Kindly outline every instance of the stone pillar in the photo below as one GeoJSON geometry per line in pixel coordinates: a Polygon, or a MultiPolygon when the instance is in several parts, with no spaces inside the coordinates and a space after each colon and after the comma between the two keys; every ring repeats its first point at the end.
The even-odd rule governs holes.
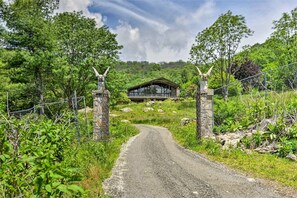
{"type": "Polygon", "coordinates": [[[197,91],[196,102],[196,113],[197,117],[196,124],[197,122],[196,128],[197,126],[196,133],[197,139],[199,139],[203,137],[210,137],[214,136],[213,131],[214,120],[213,109],[213,96],[214,92],[213,89],[208,89],[207,86],[207,81],[200,81],[199,86],[197,91]]]}
{"type": "Polygon", "coordinates": [[[93,138],[95,141],[102,140],[108,140],[109,136],[110,136],[109,129],[109,91],[104,89],[100,89],[102,90],[96,90],[92,92],[93,96],[93,117],[94,115],[93,122],[93,138]]]}

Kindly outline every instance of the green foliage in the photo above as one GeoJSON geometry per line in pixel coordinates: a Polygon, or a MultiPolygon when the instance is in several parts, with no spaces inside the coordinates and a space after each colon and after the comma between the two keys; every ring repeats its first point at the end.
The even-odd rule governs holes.
{"type": "Polygon", "coordinates": [[[221,99],[215,98],[214,101],[214,117],[215,123],[214,132],[233,132],[241,129],[248,126],[251,122],[244,116],[245,112],[245,106],[239,101],[241,100],[229,100],[225,102],[225,101],[221,99]]]}
{"type": "MultiPolygon", "coordinates": [[[[3,101],[2,92],[9,91],[11,101],[18,104],[10,104],[14,108],[19,109],[23,109],[38,103],[43,103],[46,98],[49,101],[59,98],[71,98],[75,90],[79,96],[86,96],[89,100],[92,98],[91,91],[96,88],[96,79],[91,67],[95,66],[101,74],[108,66],[114,67],[118,60],[119,50],[123,47],[118,45],[115,34],[111,33],[106,26],[98,28],[94,19],[87,18],[78,12],[53,14],[58,5],[58,1],[14,0],[14,1],[1,3],[0,12],[0,20],[6,24],[6,28],[1,31],[0,38],[6,49],[1,49],[0,58],[0,76],[3,81],[3,86],[0,90],[0,100],[3,101]]],[[[121,74],[115,71],[111,71],[107,79],[110,91],[112,94],[111,102],[116,103],[124,91],[126,82],[121,74]]]]}
{"type": "MultiPolygon", "coordinates": [[[[237,96],[241,94],[243,90],[242,87],[241,83],[240,81],[236,79],[232,76],[228,77],[230,78],[230,83],[228,86],[222,87],[221,86],[221,81],[220,76],[217,72],[216,74],[212,75],[209,80],[209,88],[214,89],[216,94],[221,94],[223,95],[224,90],[227,89],[228,89],[228,92],[229,96],[237,96]]],[[[223,76],[225,76],[224,73],[223,76]]]]}
{"type": "Polygon", "coordinates": [[[281,139],[280,137],[280,143],[278,145],[278,155],[281,157],[285,157],[289,154],[292,154],[296,152],[297,150],[297,145],[296,141],[292,142],[294,141],[289,141],[286,137],[282,137],[281,139]]]}
{"type": "Polygon", "coordinates": [[[290,63],[296,62],[297,60],[296,48],[297,40],[297,35],[296,37],[297,29],[296,23],[297,19],[297,8],[295,8],[289,13],[283,13],[282,17],[280,19],[273,22],[274,26],[273,29],[275,30],[272,35],[272,39],[273,38],[280,42],[281,46],[280,44],[277,49],[278,49],[281,55],[279,58],[280,59],[280,63],[284,65],[290,63]]]}
{"type": "MultiPolygon", "coordinates": [[[[74,12],[70,13],[67,12],[56,15],[53,19],[53,26],[55,30],[55,35],[58,41],[56,55],[56,62],[54,63],[53,72],[54,76],[53,81],[51,84],[50,90],[54,92],[57,97],[70,98],[76,89],[78,95],[86,95],[91,92],[89,84],[92,82],[92,88],[96,89],[96,82],[92,67],[96,67],[99,73],[102,73],[106,70],[107,66],[113,66],[117,61],[119,51],[122,47],[117,44],[116,35],[111,33],[106,26],[98,28],[94,19],[87,18],[80,13],[74,12]]],[[[110,73],[107,80],[112,86],[108,86],[113,95],[116,95],[119,91],[114,88],[119,86],[118,80],[118,76],[115,75],[115,71],[110,73]]]]}
{"type": "Polygon", "coordinates": [[[136,128],[130,125],[121,122],[117,119],[112,119],[110,129],[111,133],[111,137],[109,142],[100,142],[88,141],[81,144],[73,146],[71,150],[68,150],[63,163],[65,167],[67,167],[78,171],[82,177],[79,183],[87,192],[87,197],[97,197],[103,196],[102,182],[109,177],[111,171],[120,152],[122,144],[126,142],[130,137],[137,134],[138,132],[136,128]]]}
{"type": "Polygon", "coordinates": [[[246,26],[244,17],[240,15],[233,15],[231,11],[226,12],[228,13],[223,14],[216,20],[214,24],[209,27],[198,33],[196,37],[195,42],[190,51],[191,59],[195,64],[200,65],[209,65],[213,64],[217,70],[220,74],[221,86],[224,86],[223,90],[223,94],[226,100],[228,96],[228,86],[230,82],[231,75],[231,67],[234,60],[234,57],[239,45],[241,40],[246,37],[252,35],[252,31],[246,26]]]}
{"type": "Polygon", "coordinates": [[[23,196],[27,197],[32,196],[44,197],[49,196],[55,196],[53,197],[68,195],[80,197],[84,193],[83,189],[75,185],[74,181],[79,178],[79,173],[67,167],[63,166],[63,161],[65,157],[65,153],[70,149],[73,131],[73,129],[66,127],[66,124],[62,122],[57,124],[52,121],[45,118],[35,118],[30,116],[21,120],[13,119],[6,119],[0,126],[0,165],[0,175],[1,179],[0,186],[3,195],[11,197],[23,196]]]}
{"type": "MultiPolygon", "coordinates": [[[[120,151],[121,145],[129,139],[133,135],[137,134],[137,130],[131,126],[121,122],[117,119],[111,119],[110,131],[112,136],[110,142],[98,142],[82,140],[80,145],[75,140],[75,129],[74,124],[69,123],[73,116],[65,114],[58,123],[44,117],[38,117],[35,115],[28,115],[22,119],[6,118],[1,114],[0,125],[0,186],[1,194],[5,197],[16,197],[20,196],[27,197],[33,196],[40,197],[80,197],[84,196],[91,197],[103,196],[102,182],[108,177],[120,151]]],[[[83,125],[84,121],[79,123],[83,125]]],[[[92,125],[92,121],[88,124],[92,125]]]]}
{"type": "Polygon", "coordinates": [[[297,139],[297,127],[295,123],[294,125],[289,128],[288,132],[289,138],[292,138],[297,139]]]}
{"type": "MultiPolygon", "coordinates": [[[[14,57],[8,64],[8,68],[12,70],[15,68],[22,73],[14,77],[17,80],[24,78],[26,75],[26,87],[33,93],[33,98],[31,102],[40,100],[41,103],[43,101],[45,90],[45,82],[48,82],[50,75],[48,75],[50,72],[54,57],[53,51],[55,47],[55,41],[53,31],[51,24],[50,16],[56,6],[56,1],[42,1],[42,2],[35,0],[30,1],[16,0],[9,3],[2,3],[0,10],[0,15],[7,27],[1,36],[1,39],[7,48],[15,50],[14,57]],[[19,60],[17,64],[14,66],[15,60],[19,60]],[[31,85],[35,86],[30,87],[31,85]]],[[[12,82],[15,82],[13,78],[12,82]]]]}
{"type": "Polygon", "coordinates": [[[275,135],[270,137],[274,137],[270,139],[275,139],[280,137],[278,136],[282,136],[280,135],[284,134],[286,127],[285,120],[281,119],[282,120],[279,120],[275,123],[277,124],[269,124],[268,127],[268,132],[269,130],[270,134],[274,134],[275,135]]]}
{"type": "Polygon", "coordinates": [[[262,135],[258,130],[254,135],[253,133],[252,140],[255,144],[256,147],[259,147],[262,143],[262,135]]]}

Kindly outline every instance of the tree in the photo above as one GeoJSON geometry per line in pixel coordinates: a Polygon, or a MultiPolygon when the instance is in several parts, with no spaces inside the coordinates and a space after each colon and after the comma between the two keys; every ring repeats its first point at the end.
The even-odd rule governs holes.
{"type": "MultiPolygon", "coordinates": [[[[243,80],[245,81],[241,81],[242,86],[245,91],[249,89],[249,87],[254,86],[260,86],[261,84],[262,76],[255,76],[260,73],[260,66],[254,63],[250,60],[249,59],[245,59],[242,63],[236,62],[232,63],[231,68],[231,70],[234,75],[235,79],[239,80],[243,80]],[[253,78],[248,78],[248,77],[252,77],[253,78]]],[[[264,87],[259,87],[262,88],[264,87]]]]}
{"type": "Polygon", "coordinates": [[[192,62],[197,65],[201,65],[203,64],[210,67],[211,63],[215,65],[215,69],[219,71],[221,79],[221,84],[223,88],[223,94],[226,101],[228,94],[228,85],[230,81],[232,73],[231,72],[231,65],[234,60],[234,56],[242,39],[249,36],[253,33],[246,25],[244,17],[240,15],[233,15],[231,11],[229,11],[222,15],[216,20],[214,24],[197,34],[195,42],[192,46],[190,53],[192,62]]]}
{"type": "MultiPolygon", "coordinates": [[[[4,46],[8,49],[17,51],[16,56],[21,57],[22,61],[16,66],[16,69],[22,68],[22,75],[25,75],[30,82],[31,83],[35,84],[35,95],[39,96],[39,103],[44,104],[44,91],[45,81],[49,76],[52,61],[54,57],[52,53],[55,45],[51,27],[51,22],[50,17],[54,10],[58,5],[58,1],[54,0],[15,0],[10,3],[1,2],[0,15],[8,30],[0,36],[4,43],[4,46]]],[[[41,115],[45,110],[41,107],[41,115]]],[[[12,67],[10,63],[7,64],[12,67]]],[[[34,100],[38,100],[36,97],[34,100]]]]}
{"type": "Polygon", "coordinates": [[[295,8],[289,13],[283,13],[282,17],[280,19],[273,22],[274,26],[274,28],[273,26],[274,31],[272,34],[272,38],[279,42],[278,48],[276,49],[280,51],[278,59],[279,58],[280,61],[278,62],[282,65],[292,63],[297,61],[297,8],[295,8]]]}
{"type": "Polygon", "coordinates": [[[297,7],[288,13],[284,13],[280,19],[273,22],[274,26],[273,28],[274,30],[271,37],[277,44],[273,49],[277,55],[278,69],[274,72],[273,77],[275,81],[275,86],[279,89],[283,89],[284,87],[291,88],[297,88],[296,68],[296,64],[292,64],[297,62],[297,7]]]}
{"type": "MultiPolygon", "coordinates": [[[[106,26],[101,27],[97,27],[95,20],[85,17],[79,12],[66,13],[61,13],[54,17],[54,27],[56,36],[58,39],[56,57],[57,57],[53,73],[54,75],[54,83],[50,84],[52,85],[51,90],[56,97],[64,97],[70,99],[74,91],[77,91],[77,95],[86,95],[91,93],[91,88],[97,87],[90,85],[91,82],[96,83],[95,76],[91,67],[97,68],[100,73],[104,72],[109,65],[113,67],[118,60],[119,50],[123,47],[118,45],[116,39],[116,35],[111,33],[106,26]]],[[[108,85],[110,85],[110,80],[116,80],[110,77],[112,76],[116,76],[115,72],[111,71],[108,76],[108,85]]],[[[117,90],[109,90],[112,92],[117,90]]]]}

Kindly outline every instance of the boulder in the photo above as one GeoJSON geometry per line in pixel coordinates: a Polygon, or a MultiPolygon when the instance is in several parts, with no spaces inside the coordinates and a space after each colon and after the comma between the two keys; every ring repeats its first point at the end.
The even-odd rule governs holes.
{"type": "Polygon", "coordinates": [[[255,149],[253,149],[259,153],[276,153],[277,151],[277,147],[275,143],[272,143],[267,146],[263,147],[259,147],[255,149]]]}
{"type": "Polygon", "coordinates": [[[156,103],[154,102],[156,101],[150,101],[146,103],[146,106],[150,106],[156,103]]]}
{"type": "Polygon", "coordinates": [[[292,160],[293,161],[297,161],[297,156],[293,154],[289,154],[285,157],[288,159],[292,160]]]}
{"type": "Polygon", "coordinates": [[[154,109],[150,107],[146,107],[148,108],[144,108],[143,111],[146,112],[153,111],[154,109]]]}
{"type": "Polygon", "coordinates": [[[223,147],[223,148],[236,147],[237,147],[238,144],[243,137],[247,135],[246,134],[243,130],[242,132],[231,133],[221,134],[216,136],[216,139],[220,142],[223,147]]]}
{"type": "Polygon", "coordinates": [[[180,124],[181,126],[185,126],[189,124],[189,123],[193,121],[193,119],[189,118],[182,118],[180,124]]]}
{"type": "Polygon", "coordinates": [[[122,109],[119,111],[125,112],[125,113],[133,111],[131,108],[126,107],[122,109]]]}
{"type": "Polygon", "coordinates": [[[87,106],[86,108],[80,109],[79,108],[78,112],[82,113],[86,113],[84,112],[89,113],[93,111],[93,109],[87,106]]]}
{"type": "Polygon", "coordinates": [[[158,109],[159,114],[160,113],[164,113],[164,110],[160,109],[158,109]]]}
{"type": "Polygon", "coordinates": [[[270,124],[274,124],[272,125],[276,124],[276,118],[272,118],[270,119],[263,119],[260,123],[258,127],[258,130],[263,131],[267,131],[269,123],[270,124]]]}

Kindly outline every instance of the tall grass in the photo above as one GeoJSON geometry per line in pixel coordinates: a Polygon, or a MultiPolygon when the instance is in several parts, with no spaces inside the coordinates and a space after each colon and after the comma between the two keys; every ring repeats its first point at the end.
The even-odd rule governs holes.
{"type": "Polygon", "coordinates": [[[102,182],[110,176],[113,167],[117,158],[118,158],[122,144],[126,142],[129,138],[137,134],[138,130],[134,127],[128,124],[120,122],[120,119],[113,118],[110,123],[110,127],[111,137],[109,141],[105,142],[87,141],[80,144],[75,144],[69,152],[65,161],[65,166],[74,168],[78,170],[82,178],[78,184],[86,190],[86,197],[100,197],[104,195],[104,192],[102,188],[102,182]]]}

